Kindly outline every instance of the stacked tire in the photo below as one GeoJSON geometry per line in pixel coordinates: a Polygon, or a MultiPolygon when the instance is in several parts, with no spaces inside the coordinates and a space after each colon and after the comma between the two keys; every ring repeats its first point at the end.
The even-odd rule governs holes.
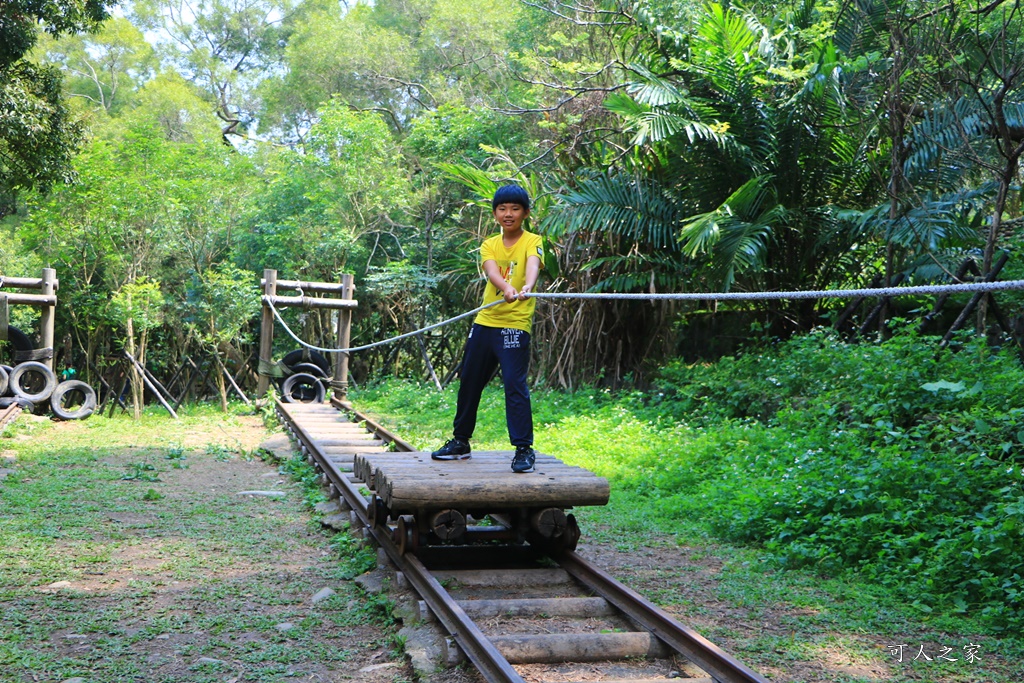
{"type": "MultiPolygon", "coordinates": [[[[0,365],[0,409],[17,403],[25,411],[44,412],[47,401],[54,416],[64,420],[74,420],[87,418],[96,410],[97,398],[95,390],[84,382],[73,380],[59,382],[53,370],[43,363],[36,361],[24,361],[12,366],[0,365]]],[[[15,328],[8,327],[8,340],[17,352],[29,352],[35,350],[27,336],[15,328]]]]}
{"type": "Polygon", "coordinates": [[[318,352],[302,349],[287,353],[281,362],[284,367],[286,376],[280,384],[282,401],[294,403],[322,403],[325,399],[330,381],[330,365],[324,356],[318,352]]]}

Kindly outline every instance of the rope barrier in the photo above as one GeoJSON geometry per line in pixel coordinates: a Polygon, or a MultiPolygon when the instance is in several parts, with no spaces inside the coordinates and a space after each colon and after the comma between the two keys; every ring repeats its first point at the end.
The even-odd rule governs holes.
{"type": "Polygon", "coordinates": [[[380,341],[360,346],[340,349],[319,347],[308,343],[302,340],[294,333],[283,319],[268,297],[263,297],[264,303],[269,306],[275,317],[285,330],[296,342],[309,349],[329,353],[350,353],[372,348],[404,339],[447,325],[475,314],[485,309],[501,304],[504,300],[499,300],[472,310],[449,319],[417,330],[380,341]]]}
{"type": "MultiPolygon", "coordinates": [[[[984,282],[942,285],[935,285],[839,290],[747,292],[723,292],[647,293],[529,293],[527,297],[542,300],[571,299],[592,300],[706,301],[717,300],[786,300],[832,298],[885,297],[912,295],[926,295],[961,292],[984,293],[1000,291],[1024,290],[1024,279],[1000,282],[984,282]]],[[[326,348],[313,345],[301,340],[289,327],[268,297],[263,297],[263,301],[271,310],[278,321],[296,342],[309,349],[330,353],[350,353],[369,349],[418,335],[472,316],[488,308],[504,303],[502,299],[421,329],[369,344],[347,348],[326,348]]]]}

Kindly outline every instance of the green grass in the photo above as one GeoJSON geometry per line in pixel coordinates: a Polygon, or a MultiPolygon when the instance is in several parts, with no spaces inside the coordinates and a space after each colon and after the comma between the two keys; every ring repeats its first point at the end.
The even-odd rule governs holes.
{"type": "MultiPolygon", "coordinates": [[[[594,389],[572,392],[534,391],[535,444],[539,450],[588,468],[612,480],[612,499],[606,507],[575,510],[583,532],[582,546],[605,545],[639,561],[623,569],[632,579],[616,574],[660,604],[712,626],[704,633],[714,641],[731,643],[733,654],[777,680],[877,680],[837,666],[825,677],[804,677],[806,669],[825,661],[850,660],[845,666],[889,669],[888,681],[1019,683],[1024,677],[1024,640],[979,611],[963,610],[928,595],[917,601],[909,587],[871,580],[854,569],[839,566],[790,568],[760,542],[730,543],[723,516],[734,510],[726,496],[747,487],[762,486],[761,469],[749,467],[748,460],[807,438],[794,419],[783,425],[752,419],[684,419],[665,410],[666,393],[617,395],[594,389]],[[972,643],[981,645],[981,661],[897,663],[885,648],[892,643],[943,645],[960,650],[972,643]],[[726,625],[744,621],[772,623],[774,628],[760,634],[726,625]],[[714,558],[712,577],[697,584],[689,583],[707,558],[714,558]],[[653,551],[661,563],[648,579],[641,558],[653,551]],[[686,556],[675,566],[665,564],[680,553],[686,556]]],[[[355,406],[374,415],[418,448],[432,449],[449,437],[457,387],[439,393],[430,386],[393,381],[352,392],[355,406]]],[[[510,450],[505,428],[503,395],[498,385],[484,391],[473,448],[510,450]]],[[[841,448],[831,468],[841,472],[841,448]]],[[[817,471],[829,472],[826,462],[817,471]]]]}
{"type": "Polygon", "coordinates": [[[209,406],[190,406],[176,422],[158,410],[147,410],[141,421],[95,416],[82,423],[52,423],[23,416],[0,437],[0,452],[16,455],[11,474],[0,483],[0,682],[59,681],[78,676],[92,683],[207,681],[276,681],[357,676],[358,661],[377,649],[394,659],[391,617],[373,600],[368,601],[348,579],[372,565],[373,555],[347,535],[325,533],[306,504],[323,498],[301,458],[270,466],[260,461],[256,446],[266,433],[261,421],[237,406],[227,416],[209,406]],[[236,491],[256,488],[285,490],[285,498],[241,497],[236,491]],[[325,585],[338,594],[322,604],[310,606],[308,598],[325,585]],[[285,634],[276,627],[285,621],[295,626],[285,634]]]}

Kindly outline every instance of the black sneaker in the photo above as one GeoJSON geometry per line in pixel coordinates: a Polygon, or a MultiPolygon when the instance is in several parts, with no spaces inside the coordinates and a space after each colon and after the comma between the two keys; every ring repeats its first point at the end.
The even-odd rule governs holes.
{"type": "Polygon", "coordinates": [[[536,454],[534,450],[531,446],[517,446],[511,466],[512,471],[516,473],[524,473],[533,472],[536,458],[536,454]]]}
{"type": "Polygon", "coordinates": [[[433,460],[461,460],[470,458],[471,448],[469,442],[456,438],[452,438],[445,443],[442,447],[430,454],[433,460]]]}

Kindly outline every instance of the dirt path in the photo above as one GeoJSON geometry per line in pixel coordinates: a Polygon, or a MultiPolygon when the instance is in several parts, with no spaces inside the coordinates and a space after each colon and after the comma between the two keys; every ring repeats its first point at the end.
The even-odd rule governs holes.
{"type": "MultiPolygon", "coordinates": [[[[137,425],[123,419],[64,423],[24,420],[0,445],[0,535],[0,682],[72,681],[76,683],[177,682],[361,681],[368,683],[405,683],[412,680],[385,597],[369,598],[350,579],[367,565],[352,558],[356,545],[351,536],[325,531],[309,512],[301,485],[255,453],[268,434],[257,417],[206,415],[173,422],[164,418],[137,425]]],[[[595,521],[583,538],[580,552],[772,680],[792,682],[877,682],[989,683],[1024,680],[1019,659],[999,652],[992,638],[942,634],[880,615],[879,630],[849,627],[833,614],[839,602],[785,573],[764,573],[763,590],[753,591],[734,576],[746,559],[711,547],[680,546],[670,541],[624,543],[621,529],[595,521]],[[982,643],[983,663],[912,661],[919,644],[934,655],[943,644],[959,648],[966,642],[982,643]],[[912,643],[905,662],[894,663],[886,643],[912,643]]],[[[436,683],[476,683],[474,671],[451,670],[435,677],[436,683]]]]}
{"type": "Polygon", "coordinates": [[[396,645],[385,605],[367,599],[353,583],[333,537],[312,520],[299,487],[273,465],[251,456],[266,432],[256,417],[237,417],[228,422],[212,419],[186,419],[169,433],[155,434],[142,429],[108,434],[102,421],[21,426],[11,438],[0,439],[11,473],[0,484],[0,557],[4,558],[0,578],[0,681],[73,681],[77,683],[295,681],[359,681],[389,683],[410,680],[410,673],[396,645]],[[243,491],[262,491],[274,494],[239,495],[243,491]]]}

